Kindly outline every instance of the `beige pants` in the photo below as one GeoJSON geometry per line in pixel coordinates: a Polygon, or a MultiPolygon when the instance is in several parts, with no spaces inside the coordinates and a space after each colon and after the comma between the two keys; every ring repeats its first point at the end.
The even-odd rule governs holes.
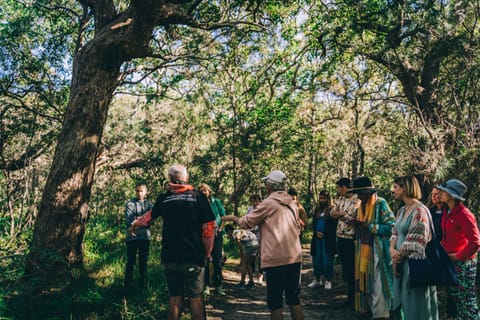
{"type": "Polygon", "coordinates": [[[381,278],[380,261],[375,251],[374,256],[374,280],[371,295],[368,299],[368,304],[372,311],[372,318],[388,318],[390,315],[390,310],[389,312],[390,307],[385,298],[383,294],[382,283],[381,278]]]}

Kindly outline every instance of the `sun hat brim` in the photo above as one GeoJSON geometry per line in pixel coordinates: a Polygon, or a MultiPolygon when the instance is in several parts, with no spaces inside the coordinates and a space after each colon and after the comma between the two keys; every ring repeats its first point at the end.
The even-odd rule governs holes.
{"type": "Polygon", "coordinates": [[[447,192],[448,194],[454,198],[455,198],[461,201],[465,201],[465,198],[464,198],[457,194],[454,190],[450,189],[447,187],[441,185],[437,185],[436,188],[437,189],[447,192]]]}
{"type": "Polygon", "coordinates": [[[359,188],[353,188],[348,190],[347,193],[358,194],[368,194],[370,195],[375,193],[378,191],[373,187],[363,187],[359,188]]]}

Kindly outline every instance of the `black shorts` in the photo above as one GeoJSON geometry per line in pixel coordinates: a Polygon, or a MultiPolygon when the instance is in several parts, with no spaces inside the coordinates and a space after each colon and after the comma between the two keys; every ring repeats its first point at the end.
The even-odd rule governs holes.
{"type": "Polygon", "coordinates": [[[266,273],[267,293],[267,302],[268,308],[272,310],[283,308],[283,295],[285,295],[287,305],[299,305],[300,303],[299,297],[301,278],[301,263],[293,263],[295,264],[264,268],[266,273]]]}
{"type": "Polygon", "coordinates": [[[204,284],[204,276],[205,268],[194,264],[178,263],[168,263],[164,264],[164,268],[169,294],[170,297],[177,296],[198,297],[203,294],[204,284]]]}

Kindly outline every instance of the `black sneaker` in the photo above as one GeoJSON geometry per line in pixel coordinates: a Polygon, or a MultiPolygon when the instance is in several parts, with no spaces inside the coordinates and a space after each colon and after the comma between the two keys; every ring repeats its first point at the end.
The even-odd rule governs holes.
{"type": "Polygon", "coordinates": [[[238,283],[237,286],[238,287],[242,289],[246,288],[246,285],[244,281],[242,281],[238,283]]]}
{"type": "Polygon", "coordinates": [[[255,285],[253,281],[250,281],[245,287],[249,289],[252,288],[256,287],[255,286],[255,285]]]}

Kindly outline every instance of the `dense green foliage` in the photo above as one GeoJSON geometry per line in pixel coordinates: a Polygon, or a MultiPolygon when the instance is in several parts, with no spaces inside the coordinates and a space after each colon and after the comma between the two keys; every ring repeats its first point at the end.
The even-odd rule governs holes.
{"type": "MultiPolygon", "coordinates": [[[[152,56],[125,61],[103,134],[96,164],[96,176],[89,204],[90,217],[85,238],[85,270],[75,270],[70,284],[61,283],[40,294],[40,304],[32,302],[38,295],[22,287],[23,266],[43,189],[52,161],[55,141],[62,127],[71,84],[73,56],[81,43],[86,43],[94,37],[95,22],[82,15],[83,6],[75,1],[6,1],[0,9],[0,291],[0,313],[16,319],[15,310],[25,310],[19,319],[34,314],[64,318],[86,309],[85,317],[132,318],[138,313],[150,318],[159,318],[164,309],[165,295],[158,257],[160,248],[153,248],[152,283],[146,299],[140,298],[132,305],[120,305],[124,258],[123,210],[137,180],[147,181],[152,199],[164,189],[166,168],[176,162],[188,165],[192,184],[209,183],[225,205],[228,213],[243,215],[251,193],[266,194],[259,180],[271,169],[283,169],[309,212],[319,191],[324,188],[334,191],[334,183],[339,177],[369,175],[393,208],[399,206],[391,199],[390,186],[396,175],[415,174],[421,178],[427,200],[430,189],[436,182],[455,177],[464,181],[469,188],[467,205],[479,215],[480,111],[480,52],[479,3],[469,1],[299,1],[294,3],[270,1],[249,1],[245,7],[229,11],[229,0],[218,7],[206,2],[195,11],[195,17],[204,23],[248,16],[247,23],[213,30],[176,25],[158,26],[151,42],[152,56]],[[25,297],[31,297],[30,308],[23,308],[25,297]]],[[[128,1],[114,1],[118,10],[128,7],[128,1]]]]}

